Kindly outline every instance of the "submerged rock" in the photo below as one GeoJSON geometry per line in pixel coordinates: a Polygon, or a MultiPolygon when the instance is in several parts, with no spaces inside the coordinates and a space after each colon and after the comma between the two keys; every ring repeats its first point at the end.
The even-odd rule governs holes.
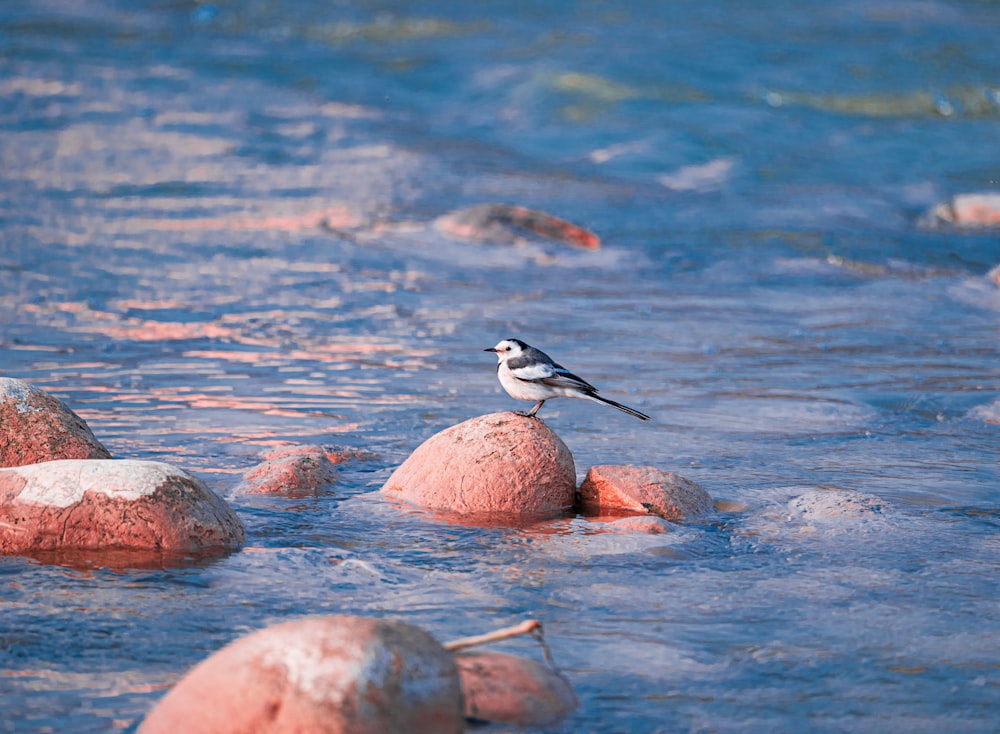
{"type": "Polygon", "coordinates": [[[0,514],[5,519],[0,525],[0,553],[9,554],[66,549],[115,549],[185,551],[233,548],[245,540],[245,528],[230,507],[195,477],[166,463],[124,460],[60,460],[0,470],[0,514]]]}
{"type": "Polygon", "coordinates": [[[888,505],[885,501],[876,496],[851,490],[823,489],[810,489],[791,499],[788,504],[790,517],[809,522],[817,522],[867,519],[882,515],[888,505]]]}
{"type": "Polygon", "coordinates": [[[670,523],[660,517],[648,515],[644,516],[635,515],[633,516],[621,517],[611,520],[607,524],[607,529],[613,532],[655,535],[662,534],[670,531],[671,527],[670,523]]]}
{"type": "MultiPolygon", "coordinates": [[[[769,542],[800,543],[810,538],[822,542],[857,542],[857,536],[878,536],[890,530],[896,522],[896,514],[891,503],[877,496],[846,488],[817,486],[809,487],[789,486],[755,491],[751,506],[740,522],[741,531],[749,537],[763,538],[769,542]]],[[[892,535],[882,535],[890,544],[892,535]]]]}
{"type": "Polygon", "coordinates": [[[501,513],[513,516],[551,517],[572,508],[575,490],[575,467],[572,455],[564,443],[543,421],[508,412],[479,416],[444,430],[424,441],[391,476],[381,490],[385,494],[428,508],[459,513],[501,513]]]}
{"type": "Polygon", "coordinates": [[[558,720],[576,708],[578,701],[570,684],[554,670],[533,660],[496,652],[457,653],[456,658],[465,700],[465,714],[468,719],[511,724],[521,727],[543,726],[558,720]]]}
{"type": "Polygon", "coordinates": [[[338,475],[334,463],[322,447],[311,445],[296,445],[283,447],[266,453],[263,457],[264,461],[245,472],[235,490],[255,494],[276,494],[299,495],[315,492],[336,483],[338,475]]]}
{"type": "Polygon", "coordinates": [[[923,223],[931,227],[943,224],[966,228],[981,228],[1000,227],[1000,192],[957,194],[950,199],[935,206],[924,218],[923,223]]]}
{"type": "Polygon", "coordinates": [[[195,667],[158,703],[139,728],[140,734],[209,734],[323,732],[346,734],[408,734],[412,732],[459,732],[463,730],[462,693],[454,656],[427,633],[408,624],[348,616],[329,616],[289,622],[255,632],[230,644],[195,667]]]}
{"type": "Polygon", "coordinates": [[[63,403],[43,390],[17,379],[0,377],[0,467],[14,467],[61,459],[109,459],[112,455],[95,437],[86,423],[63,403]]]}
{"type": "Polygon", "coordinates": [[[598,515],[618,512],[624,513],[650,514],[669,520],[682,520],[689,517],[707,514],[713,510],[712,499],[705,490],[695,483],[671,472],[667,472],[648,466],[622,465],[601,465],[590,468],[579,490],[579,511],[586,515],[598,515]]]}
{"type": "Polygon", "coordinates": [[[597,249],[601,246],[599,236],[577,225],[546,213],[521,206],[494,203],[475,205],[451,212],[436,219],[433,224],[440,231],[452,237],[466,240],[501,243],[515,242],[526,233],[553,241],[589,249],[597,249]]]}

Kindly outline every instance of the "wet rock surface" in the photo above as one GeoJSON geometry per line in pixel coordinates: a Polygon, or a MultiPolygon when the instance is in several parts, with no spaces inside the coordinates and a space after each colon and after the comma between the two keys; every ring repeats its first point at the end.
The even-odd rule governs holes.
{"type": "Polygon", "coordinates": [[[580,487],[578,502],[582,514],[597,515],[605,513],[650,514],[669,520],[681,520],[706,514],[713,510],[712,499],[705,490],[695,483],[671,472],[662,471],[654,467],[629,465],[598,465],[590,469],[580,487]]]}
{"type": "Polygon", "coordinates": [[[263,454],[263,461],[245,472],[235,491],[256,494],[283,494],[295,496],[313,494],[336,483],[338,475],[334,462],[323,447],[311,445],[296,445],[278,448],[263,454]]]}
{"type": "Polygon", "coordinates": [[[471,419],[439,432],[420,445],[390,477],[381,490],[384,494],[428,508],[463,513],[504,513],[513,516],[545,517],[562,513],[572,506],[575,489],[575,467],[572,454],[555,432],[540,420],[506,412],[486,415],[471,419]]]}

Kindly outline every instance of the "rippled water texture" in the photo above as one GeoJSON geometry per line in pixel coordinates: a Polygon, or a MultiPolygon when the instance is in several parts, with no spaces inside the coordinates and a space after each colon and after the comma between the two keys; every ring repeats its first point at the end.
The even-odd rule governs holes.
{"type": "MultiPolygon", "coordinates": [[[[225,558],[157,569],[114,570],[86,557],[0,559],[0,731],[114,731],[130,728],[187,668],[246,631],[313,613],[351,613],[400,618],[448,640],[536,617],[582,704],[556,731],[993,731],[1000,708],[1000,617],[997,613],[1000,510],[1000,289],[984,276],[1000,259],[997,232],[921,228],[921,213],[954,193],[997,190],[1000,167],[1000,7],[987,1],[803,3],[262,3],[7,2],[0,10],[0,373],[40,385],[76,409],[116,457],[164,460],[194,472],[231,501],[248,528],[248,547],[225,558]],[[616,399],[655,416],[649,425],[587,401],[553,401],[540,413],[573,450],[580,476],[595,463],[648,463],[699,482],[727,507],[715,517],[656,536],[618,534],[578,517],[527,528],[470,528],[387,503],[375,490],[424,438],[469,416],[521,406],[500,391],[487,347],[511,335],[536,345],[616,399]],[[345,464],[331,491],[295,499],[234,496],[230,489],[263,449],[291,442],[340,446],[377,455],[345,464]],[[516,232],[485,242],[451,236],[438,218],[463,207],[495,202],[527,206],[576,222],[602,237],[596,252],[516,232]]],[[[538,658],[537,644],[517,640],[506,648],[538,658]]]]}

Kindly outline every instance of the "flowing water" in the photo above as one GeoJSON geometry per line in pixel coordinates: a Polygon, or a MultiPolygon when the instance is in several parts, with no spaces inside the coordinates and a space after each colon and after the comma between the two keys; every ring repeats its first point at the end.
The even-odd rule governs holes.
{"type": "MultiPolygon", "coordinates": [[[[189,667],[245,632],[309,614],[348,613],[403,619],[447,640],[538,617],[556,663],[579,693],[580,709],[548,732],[800,731],[994,731],[1000,718],[1000,471],[1000,289],[984,276],[1000,259],[997,232],[922,228],[920,214],[952,193],[1000,188],[1000,7],[990,2],[555,3],[223,2],[30,2],[0,7],[0,373],[39,384],[78,412],[116,457],[164,460],[193,472],[230,501],[248,528],[248,546],[226,557],[161,568],[120,569],[87,557],[0,559],[0,731],[127,731],[189,667]],[[657,535],[626,535],[576,516],[532,527],[467,527],[384,501],[377,491],[394,468],[432,433],[479,414],[521,407],[500,391],[488,347],[511,335],[536,345],[616,399],[655,416],[648,424],[587,401],[552,401],[540,413],[573,451],[579,475],[599,463],[645,463],[682,474],[728,504],[716,516],[657,535]],[[373,454],[340,466],[339,484],[312,497],[250,497],[230,491],[263,450],[292,442],[339,446],[373,454]],[[530,237],[496,243],[454,240],[433,223],[441,214],[484,202],[515,203],[567,218],[602,236],[597,252],[530,237]]],[[[533,641],[512,641],[501,648],[538,658],[533,641]]]]}

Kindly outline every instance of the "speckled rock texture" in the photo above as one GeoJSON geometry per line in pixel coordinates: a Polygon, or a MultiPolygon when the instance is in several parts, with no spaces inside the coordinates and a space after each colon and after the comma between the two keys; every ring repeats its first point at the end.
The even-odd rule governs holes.
{"type": "Polygon", "coordinates": [[[17,379],[0,377],[0,467],[13,467],[60,459],[109,459],[112,455],[95,437],[86,423],[63,403],[39,388],[17,379]]]}

